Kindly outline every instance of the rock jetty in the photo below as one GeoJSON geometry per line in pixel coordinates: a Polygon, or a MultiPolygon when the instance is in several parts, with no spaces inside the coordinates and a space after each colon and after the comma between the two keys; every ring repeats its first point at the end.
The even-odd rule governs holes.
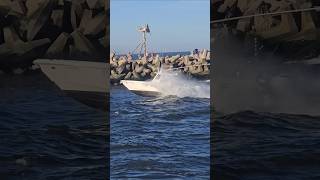
{"type": "Polygon", "coordinates": [[[105,61],[109,52],[109,20],[108,15],[110,11],[109,6],[109,1],[101,0],[0,0],[0,69],[6,71],[18,68],[30,68],[34,59],[41,58],[86,59],[105,61]]]}
{"type": "Polygon", "coordinates": [[[276,54],[283,55],[291,59],[298,58],[317,57],[320,51],[319,44],[320,41],[319,18],[320,13],[316,11],[308,11],[305,9],[313,8],[319,6],[320,2],[315,0],[243,0],[239,1],[235,0],[214,0],[210,2],[213,8],[211,14],[212,21],[227,18],[270,13],[268,14],[290,11],[299,10],[299,12],[278,14],[265,16],[259,16],[214,24],[212,28],[226,28],[230,34],[237,36],[253,49],[262,44],[261,47],[270,48],[268,49],[276,54]]]}
{"type": "Polygon", "coordinates": [[[169,56],[161,57],[157,54],[158,55],[152,55],[146,58],[147,57],[138,58],[137,60],[133,60],[131,54],[123,56],[116,56],[114,52],[110,54],[110,76],[111,84],[117,85],[122,80],[137,80],[141,81],[150,79],[154,77],[159,70],[160,66],[165,69],[176,69],[193,76],[200,78],[208,78],[210,71],[210,51],[204,49],[197,53],[192,53],[189,55],[182,55],[178,54],[174,56],[169,56]]]}

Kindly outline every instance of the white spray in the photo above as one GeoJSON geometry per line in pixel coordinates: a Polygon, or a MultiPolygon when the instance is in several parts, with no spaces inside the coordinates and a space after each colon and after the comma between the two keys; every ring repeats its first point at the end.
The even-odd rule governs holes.
{"type": "Polygon", "coordinates": [[[158,89],[164,96],[168,96],[171,95],[176,96],[180,98],[186,97],[201,98],[210,98],[210,82],[206,82],[188,78],[182,73],[178,71],[173,71],[161,70],[161,74],[159,79],[157,80],[152,81],[152,85],[158,89]]]}

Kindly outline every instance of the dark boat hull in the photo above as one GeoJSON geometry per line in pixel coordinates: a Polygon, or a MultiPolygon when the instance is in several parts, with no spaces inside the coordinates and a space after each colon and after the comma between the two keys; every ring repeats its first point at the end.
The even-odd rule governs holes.
{"type": "Polygon", "coordinates": [[[152,91],[139,91],[131,90],[131,93],[132,91],[135,95],[136,94],[140,96],[153,97],[157,96],[161,96],[161,93],[152,91]]]}

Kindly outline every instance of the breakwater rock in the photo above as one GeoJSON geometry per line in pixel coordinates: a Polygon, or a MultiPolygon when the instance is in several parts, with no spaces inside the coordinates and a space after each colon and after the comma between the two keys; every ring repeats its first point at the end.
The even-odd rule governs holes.
{"type": "Polygon", "coordinates": [[[25,69],[31,66],[34,59],[39,58],[49,58],[87,60],[106,61],[109,48],[109,25],[107,15],[110,11],[109,6],[109,1],[101,0],[0,0],[0,70],[9,71],[18,68],[25,69]]]}
{"type": "Polygon", "coordinates": [[[181,56],[183,55],[178,54],[174,56],[169,56],[161,57],[158,55],[154,55],[150,57],[143,57],[137,60],[132,60],[132,57],[130,55],[124,56],[117,56],[113,53],[110,54],[110,79],[112,84],[118,84],[122,80],[137,80],[141,81],[151,79],[156,75],[160,68],[167,69],[172,69],[179,70],[190,75],[200,78],[208,78],[210,71],[210,52],[207,50],[203,50],[199,52],[201,53],[181,56]]]}
{"type": "Polygon", "coordinates": [[[258,49],[264,49],[279,55],[282,55],[290,59],[299,59],[316,57],[320,54],[319,41],[320,43],[319,23],[320,25],[319,17],[320,13],[318,11],[306,10],[307,9],[316,7],[320,5],[320,2],[315,0],[245,0],[241,1],[233,0],[214,0],[210,2],[213,8],[211,14],[211,20],[225,19],[235,17],[247,16],[261,14],[270,14],[265,16],[258,16],[229,21],[218,23],[214,23],[212,27],[218,29],[218,28],[223,29],[229,34],[235,35],[239,39],[249,48],[255,51],[258,49]],[[291,12],[299,10],[301,12],[291,12]],[[283,12],[280,14],[275,14],[275,13],[283,12]],[[289,13],[285,11],[292,11],[289,13]]]}

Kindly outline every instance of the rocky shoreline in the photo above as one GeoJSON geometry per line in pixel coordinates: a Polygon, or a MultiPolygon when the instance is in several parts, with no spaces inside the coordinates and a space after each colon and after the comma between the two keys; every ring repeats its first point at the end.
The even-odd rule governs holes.
{"type": "Polygon", "coordinates": [[[169,56],[161,57],[158,55],[152,55],[146,58],[144,57],[133,60],[131,55],[121,56],[117,56],[113,53],[110,54],[110,82],[114,85],[118,85],[121,80],[139,80],[137,81],[147,80],[153,78],[157,73],[160,67],[166,69],[173,69],[180,70],[185,73],[198,78],[208,78],[210,73],[210,51],[204,49],[199,52],[195,54],[191,53],[190,55],[182,55],[178,54],[174,56],[169,56]]]}

